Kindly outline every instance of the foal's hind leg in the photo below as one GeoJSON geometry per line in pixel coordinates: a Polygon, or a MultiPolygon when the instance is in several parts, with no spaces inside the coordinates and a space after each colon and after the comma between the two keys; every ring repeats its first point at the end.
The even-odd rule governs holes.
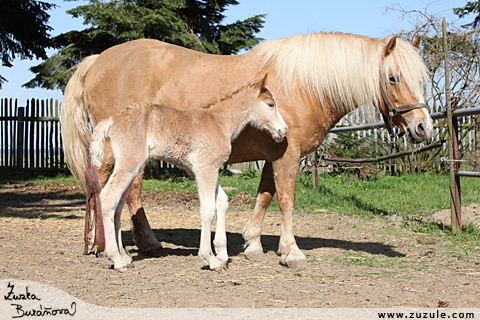
{"type": "MultiPolygon", "coordinates": [[[[149,224],[140,198],[143,173],[143,168],[139,174],[135,179],[126,198],[126,202],[129,208],[134,229],[134,242],[140,250],[145,251],[147,255],[155,257],[166,256],[168,255],[160,243],[156,238],[149,224]]],[[[101,168],[98,173],[102,186],[105,186],[114,168],[115,161],[110,144],[110,139],[106,139],[104,147],[104,157],[101,168]]]]}
{"type": "Polygon", "coordinates": [[[120,218],[121,211],[129,188],[134,178],[139,172],[144,162],[139,161],[140,165],[136,167],[132,167],[121,162],[117,161],[114,171],[107,184],[102,190],[100,196],[105,234],[105,254],[114,264],[115,269],[122,269],[128,266],[131,262],[131,258],[127,256],[123,248],[121,239],[120,218]]]}
{"type": "Polygon", "coordinates": [[[128,192],[128,187],[127,189],[124,193],[115,212],[115,216],[114,218],[116,234],[117,244],[119,252],[122,258],[125,262],[127,267],[133,266],[132,265],[132,258],[127,254],[125,249],[123,245],[121,231],[121,225],[120,220],[122,211],[128,192]]]}

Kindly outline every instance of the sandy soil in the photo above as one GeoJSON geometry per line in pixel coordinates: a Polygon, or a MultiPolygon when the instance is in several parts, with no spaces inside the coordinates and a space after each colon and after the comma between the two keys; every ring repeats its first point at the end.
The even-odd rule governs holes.
{"type": "Polygon", "coordinates": [[[294,215],[294,222],[298,245],[308,257],[311,266],[303,270],[294,270],[281,266],[275,253],[279,238],[280,216],[278,212],[267,212],[262,239],[267,259],[263,261],[251,261],[244,258],[241,231],[251,212],[247,205],[255,199],[244,194],[232,199],[227,221],[228,245],[231,261],[227,272],[219,273],[202,269],[203,264],[197,256],[200,228],[197,197],[193,194],[180,194],[173,192],[144,195],[146,211],[155,234],[169,253],[169,257],[157,258],[146,257],[133,243],[129,231],[131,225],[127,212],[122,216],[123,238],[134,261],[135,269],[125,273],[114,271],[107,259],[83,254],[84,199],[80,186],[55,183],[36,185],[0,185],[0,279],[17,279],[30,280],[56,287],[88,303],[111,307],[305,307],[440,307],[468,308],[480,307],[480,244],[456,243],[441,235],[424,234],[402,226],[405,221],[393,221],[385,218],[338,214],[320,209],[294,215]]]}

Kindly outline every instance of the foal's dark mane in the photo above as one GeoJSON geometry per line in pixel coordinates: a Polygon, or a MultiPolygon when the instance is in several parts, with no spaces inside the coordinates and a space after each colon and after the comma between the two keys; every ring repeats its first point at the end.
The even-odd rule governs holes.
{"type": "Polygon", "coordinates": [[[208,109],[213,106],[217,104],[232,98],[239,93],[247,89],[248,88],[255,86],[260,80],[256,80],[247,83],[240,87],[232,91],[231,91],[224,95],[219,98],[214,98],[208,102],[200,104],[201,108],[206,109],[208,109]]]}

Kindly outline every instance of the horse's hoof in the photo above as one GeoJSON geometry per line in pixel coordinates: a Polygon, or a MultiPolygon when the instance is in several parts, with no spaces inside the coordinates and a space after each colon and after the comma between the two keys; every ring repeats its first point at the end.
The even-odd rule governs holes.
{"type": "Polygon", "coordinates": [[[295,269],[305,269],[309,267],[308,261],[305,259],[298,259],[294,260],[290,260],[285,262],[281,262],[281,264],[288,267],[288,268],[295,269]]]}
{"type": "Polygon", "coordinates": [[[164,248],[160,246],[161,247],[158,247],[148,250],[144,253],[147,253],[145,254],[151,257],[164,257],[168,256],[168,254],[164,248]]]}
{"type": "Polygon", "coordinates": [[[96,252],[96,256],[100,258],[106,258],[106,256],[105,252],[96,252]]]}
{"type": "Polygon", "coordinates": [[[250,250],[247,249],[245,252],[245,256],[248,260],[259,261],[265,261],[267,258],[262,249],[250,250]]]}

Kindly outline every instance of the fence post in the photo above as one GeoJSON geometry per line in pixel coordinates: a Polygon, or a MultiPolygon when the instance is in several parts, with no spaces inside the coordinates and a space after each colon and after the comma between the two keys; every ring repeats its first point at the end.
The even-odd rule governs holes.
{"type": "Polygon", "coordinates": [[[474,163],[474,171],[480,171],[480,121],[480,115],[477,115],[473,117],[475,126],[474,130],[475,134],[474,141],[475,139],[474,154],[474,159],[476,160],[474,163]]]}
{"type": "Polygon", "coordinates": [[[16,163],[17,169],[23,169],[24,151],[23,144],[24,146],[24,112],[25,108],[24,107],[20,107],[17,109],[18,111],[17,136],[17,140],[16,157],[17,155],[16,163]]]}
{"type": "Polygon", "coordinates": [[[443,17],[442,27],[443,35],[443,44],[445,68],[445,88],[447,111],[447,120],[449,135],[450,137],[448,145],[448,156],[450,171],[451,220],[452,231],[455,235],[462,232],[461,224],[461,208],[460,199],[457,195],[459,192],[459,180],[456,175],[456,171],[454,151],[454,145],[456,142],[456,131],[453,123],[451,99],[450,80],[448,58],[448,49],[446,29],[446,21],[443,17]]]}

